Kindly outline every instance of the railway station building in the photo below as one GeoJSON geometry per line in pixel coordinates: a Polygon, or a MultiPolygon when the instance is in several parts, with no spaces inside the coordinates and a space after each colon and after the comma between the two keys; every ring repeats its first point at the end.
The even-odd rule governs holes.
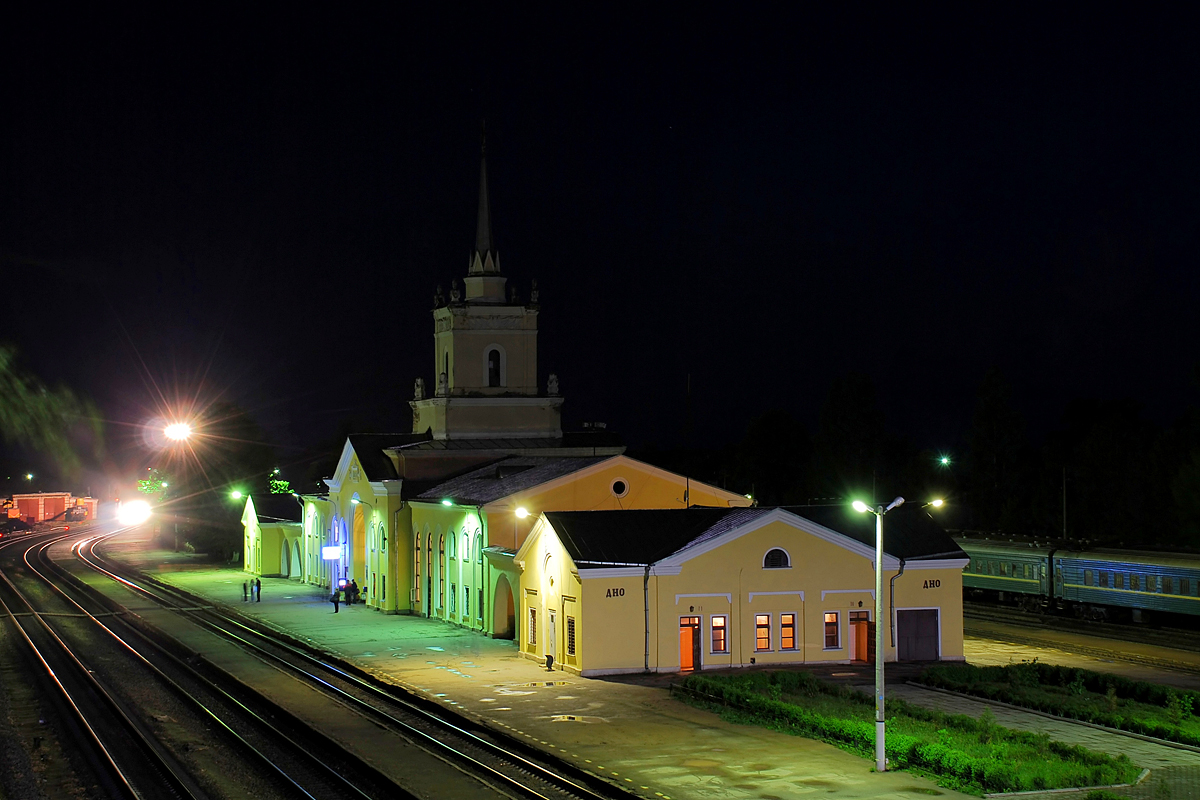
{"type": "MultiPolygon", "coordinates": [[[[867,662],[873,660],[875,635],[874,518],[839,507],[795,509],[751,508],[636,511],[544,512],[514,556],[520,571],[520,615],[525,624],[519,643],[522,654],[586,676],[641,671],[682,671],[770,664],[867,662]]],[[[886,661],[963,660],[961,572],[968,558],[922,508],[911,508],[888,514],[884,564],[886,661]]]]}

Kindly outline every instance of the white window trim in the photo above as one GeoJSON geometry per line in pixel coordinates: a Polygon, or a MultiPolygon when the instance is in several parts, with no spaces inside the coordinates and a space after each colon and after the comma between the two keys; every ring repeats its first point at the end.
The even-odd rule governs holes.
{"type": "Polygon", "coordinates": [[[773,625],[771,616],[768,612],[767,614],[754,614],[755,647],[753,652],[757,653],[772,652],[776,650],[771,646],[773,637],[772,631],[773,625]],[[764,649],[759,649],[757,645],[758,643],[758,631],[759,627],[757,618],[760,616],[766,616],[768,621],[767,628],[767,641],[768,647],[764,649]]]}
{"type": "Polygon", "coordinates": [[[726,614],[713,614],[709,616],[709,654],[716,656],[731,656],[730,643],[730,615],[726,614]],[[725,622],[723,628],[725,632],[725,650],[721,651],[712,650],[713,637],[712,633],[716,626],[711,623],[715,618],[722,618],[725,622]]]}
{"type": "Polygon", "coordinates": [[[828,652],[835,652],[845,650],[844,643],[845,639],[842,627],[844,623],[843,616],[839,611],[822,611],[822,641],[823,645],[822,650],[828,652]],[[834,647],[825,646],[825,615],[830,613],[835,614],[837,619],[836,623],[838,639],[838,646],[834,647]]]}
{"type": "Polygon", "coordinates": [[[779,650],[782,652],[799,652],[802,648],[802,644],[799,632],[799,622],[802,615],[798,612],[789,610],[779,612],[779,639],[780,645],[779,650]],[[793,618],[792,629],[793,647],[787,648],[783,648],[783,622],[782,617],[787,614],[791,614],[793,618]]]}

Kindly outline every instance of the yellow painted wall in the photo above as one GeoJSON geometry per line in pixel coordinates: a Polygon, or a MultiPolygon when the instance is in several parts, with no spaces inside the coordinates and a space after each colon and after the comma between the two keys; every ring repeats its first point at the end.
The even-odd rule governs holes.
{"type": "MultiPolygon", "coordinates": [[[[468,506],[444,506],[438,503],[413,503],[411,507],[411,524],[425,540],[425,530],[433,534],[433,571],[425,560],[427,551],[422,547],[422,586],[420,596],[411,604],[414,612],[443,619],[475,630],[487,630],[491,620],[491,588],[494,579],[485,559],[481,559],[481,551],[486,544],[483,521],[475,508],[468,506]],[[445,597],[440,604],[435,600],[432,608],[426,608],[426,581],[433,578],[435,598],[440,586],[445,597]],[[449,598],[452,586],[454,591],[454,602],[449,598]],[[467,536],[466,553],[463,540],[464,532],[467,536]],[[444,550],[438,546],[441,541],[445,542],[444,550]]],[[[412,553],[404,563],[408,585],[412,583],[412,553]]]]}
{"type": "MultiPolygon", "coordinates": [[[[826,540],[779,519],[753,529],[681,564],[679,574],[651,574],[649,581],[649,669],[672,672],[680,668],[680,617],[700,616],[700,668],[797,663],[846,663],[852,661],[850,612],[866,612],[874,620],[874,559],[826,540]],[[728,652],[714,653],[712,647],[712,617],[725,616],[728,652]],[[764,555],[777,546],[789,554],[789,568],[763,568],[764,555]],[[783,649],[781,640],[781,614],[794,614],[794,649],[783,649]],[[837,646],[826,647],[824,614],[837,613],[837,646]],[[768,615],[769,647],[757,650],[757,615],[768,615]]],[[[548,649],[548,608],[561,608],[562,594],[578,598],[577,658],[568,661],[564,642],[565,610],[558,614],[556,662],[585,675],[642,670],[646,660],[646,628],[642,570],[583,570],[582,583],[571,573],[570,559],[548,523],[542,517],[517,555],[525,567],[521,580],[522,620],[528,620],[530,608],[538,612],[539,628],[536,644],[522,636],[521,653],[541,661],[548,649]],[[556,595],[550,577],[562,588],[556,595]]],[[[933,569],[909,569],[896,582],[896,608],[939,608],[940,658],[962,659],[961,570],[950,566],[933,569]]],[[[885,628],[885,659],[896,660],[889,630],[885,628]]],[[[866,661],[870,645],[864,636],[855,660],[866,661]]],[[[885,626],[888,622],[887,583],[896,570],[885,572],[885,626]]]]}
{"type": "Polygon", "coordinates": [[[514,549],[519,547],[541,513],[547,511],[576,511],[685,508],[683,499],[686,488],[692,506],[730,507],[751,505],[751,501],[745,497],[694,482],[687,483],[681,478],[625,457],[614,457],[595,469],[519,493],[483,507],[491,522],[490,531],[491,543],[514,549]],[[619,498],[613,491],[613,483],[619,480],[626,484],[627,492],[619,498]],[[515,515],[516,508],[525,508],[529,514],[524,520],[515,515]]]}

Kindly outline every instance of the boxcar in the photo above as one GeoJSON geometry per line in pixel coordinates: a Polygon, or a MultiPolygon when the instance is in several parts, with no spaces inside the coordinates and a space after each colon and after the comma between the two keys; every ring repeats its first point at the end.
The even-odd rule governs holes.
{"type": "Polygon", "coordinates": [[[1041,606],[1050,600],[1050,559],[1053,549],[1030,542],[1006,541],[955,536],[956,541],[970,557],[970,562],[964,570],[963,585],[966,590],[995,596],[1001,602],[1015,602],[1025,607],[1041,606]]]}
{"type": "Polygon", "coordinates": [[[1098,549],[1091,551],[1056,551],[1053,556],[1054,595],[1062,604],[1075,605],[1086,616],[1096,619],[1107,618],[1109,609],[1129,609],[1138,621],[1143,610],[1194,615],[1200,615],[1200,558],[1183,554],[1098,549]]]}

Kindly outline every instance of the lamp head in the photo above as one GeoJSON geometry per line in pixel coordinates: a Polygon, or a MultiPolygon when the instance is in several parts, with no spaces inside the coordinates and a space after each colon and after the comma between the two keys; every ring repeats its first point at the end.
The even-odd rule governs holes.
{"type": "Polygon", "coordinates": [[[444,498],[446,499],[442,499],[441,504],[444,506],[451,506],[453,505],[453,501],[448,498],[444,498]]]}
{"type": "Polygon", "coordinates": [[[886,513],[904,504],[905,501],[903,497],[897,497],[884,509],[886,513]]]}
{"type": "Polygon", "coordinates": [[[869,506],[860,500],[856,500],[852,502],[852,507],[857,511],[861,513],[866,512],[870,510],[869,506]]]}
{"type": "Polygon", "coordinates": [[[243,493],[239,490],[234,490],[230,493],[230,497],[234,500],[238,500],[243,497],[243,493]]]}
{"type": "Polygon", "coordinates": [[[933,500],[928,504],[936,508],[941,508],[944,504],[944,500],[938,498],[933,500]]]}
{"type": "Polygon", "coordinates": [[[523,507],[518,507],[515,512],[517,517],[523,519],[528,517],[529,513],[527,509],[523,507]]]}

